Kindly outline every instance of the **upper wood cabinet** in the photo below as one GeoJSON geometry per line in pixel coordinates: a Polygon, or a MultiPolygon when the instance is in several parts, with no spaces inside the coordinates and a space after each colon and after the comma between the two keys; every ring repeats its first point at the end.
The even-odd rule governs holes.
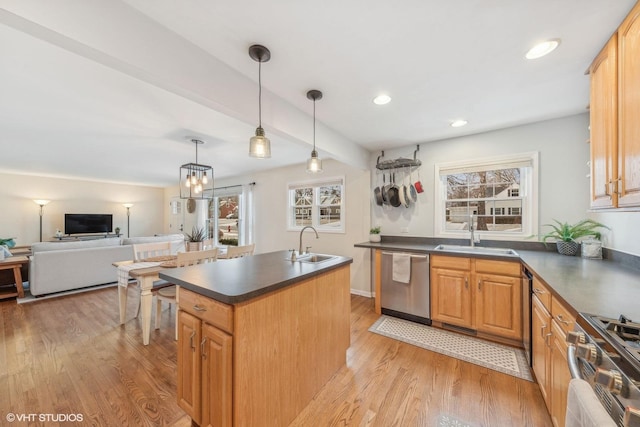
{"type": "Polygon", "coordinates": [[[640,81],[638,77],[640,73],[640,3],[637,3],[618,30],[618,73],[619,125],[618,172],[620,180],[618,187],[618,206],[640,206],[640,119],[640,95],[640,81]]]}
{"type": "Polygon", "coordinates": [[[590,68],[591,81],[590,96],[590,126],[591,186],[591,208],[609,208],[617,205],[617,193],[612,189],[614,180],[617,179],[618,106],[617,87],[617,37],[615,34],[596,58],[590,68]]]}
{"type": "Polygon", "coordinates": [[[640,90],[640,45],[640,3],[637,3],[612,37],[595,59],[590,68],[591,82],[590,107],[591,149],[591,208],[640,207],[640,123],[637,119],[640,113],[640,99],[637,95],[640,90]]]}

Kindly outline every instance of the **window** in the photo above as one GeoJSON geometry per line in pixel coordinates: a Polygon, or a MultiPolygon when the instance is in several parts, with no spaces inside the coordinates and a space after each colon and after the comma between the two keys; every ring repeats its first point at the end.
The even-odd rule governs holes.
{"type": "Polygon", "coordinates": [[[221,245],[230,245],[234,246],[250,244],[253,243],[253,206],[252,188],[253,184],[247,185],[237,185],[226,187],[222,187],[214,189],[215,196],[210,205],[210,234],[214,239],[215,243],[221,245]]]}
{"type": "Polygon", "coordinates": [[[436,165],[436,235],[451,237],[468,237],[471,218],[473,214],[474,227],[482,238],[515,240],[527,238],[537,230],[537,153],[524,153],[524,154],[436,165]]]}
{"type": "Polygon", "coordinates": [[[288,184],[288,194],[289,211],[288,230],[299,230],[306,226],[313,226],[317,231],[332,232],[344,232],[344,178],[333,178],[328,180],[288,184]]]}

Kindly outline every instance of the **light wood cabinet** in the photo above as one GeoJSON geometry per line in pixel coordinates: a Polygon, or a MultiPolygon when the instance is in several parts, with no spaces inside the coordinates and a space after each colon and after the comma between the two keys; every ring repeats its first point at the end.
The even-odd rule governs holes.
{"type": "Polygon", "coordinates": [[[567,401],[568,384],[571,378],[567,363],[567,354],[566,333],[574,329],[575,315],[567,307],[552,294],[547,286],[534,276],[534,294],[532,298],[532,332],[533,370],[549,412],[555,427],[563,427],[565,423],[565,416],[567,401]]]}
{"type": "Polygon", "coordinates": [[[566,334],[554,319],[552,322],[552,340],[551,353],[550,374],[551,408],[550,412],[553,424],[557,427],[563,427],[565,424],[565,417],[567,402],[568,387],[571,377],[567,362],[567,351],[568,345],[566,342],[566,334]]]}
{"type": "Polygon", "coordinates": [[[248,426],[281,427],[289,425],[337,371],[345,365],[347,350],[350,344],[350,267],[346,264],[259,296],[229,305],[193,292],[181,287],[179,292],[178,339],[178,403],[192,419],[192,424],[200,426],[248,426]]]}
{"type": "Polygon", "coordinates": [[[551,336],[551,316],[549,312],[537,296],[532,295],[532,335],[531,339],[532,353],[532,363],[534,373],[546,405],[549,411],[551,409],[550,400],[550,369],[551,349],[548,343],[551,336]]]}
{"type": "Polygon", "coordinates": [[[617,34],[612,37],[605,47],[595,59],[590,68],[591,81],[590,96],[590,134],[591,178],[591,208],[608,208],[617,206],[617,194],[613,189],[613,181],[617,180],[618,156],[617,148],[618,132],[617,58],[617,34]]]}
{"type": "Polygon", "coordinates": [[[504,338],[515,341],[522,341],[522,314],[520,268],[520,263],[513,262],[432,255],[431,260],[431,318],[435,321],[470,329],[492,336],[504,338]]]}
{"type": "Polygon", "coordinates": [[[454,270],[432,267],[431,274],[431,313],[432,319],[451,324],[468,327],[472,327],[471,293],[469,289],[470,275],[470,270],[454,270]]]}
{"type": "Polygon", "coordinates": [[[640,3],[637,3],[593,62],[589,69],[591,77],[590,110],[591,146],[591,208],[640,207],[640,122],[636,119],[640,113],[640,98],[636,95],[640,90],[640,81],[636,78],[640,72],[640,3]]]}
{"type": "Polygon", "coordinates": [[[180,310],[178,321],[179,326],[178,345],[178,390],[177,394],[179,406],[191,417],[194,423],[201,426],[232,426],[232,336],[200,318],[184,310],[180,310]]]}

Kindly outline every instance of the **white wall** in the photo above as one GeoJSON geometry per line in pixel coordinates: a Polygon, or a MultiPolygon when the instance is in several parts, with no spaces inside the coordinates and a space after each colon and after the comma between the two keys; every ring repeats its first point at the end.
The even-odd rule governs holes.
{"type": "Polygon", "coordinates": [[[346,230],[345,234],[331,233],[320,233],[320,239],[315,239],[314,233],[310,230],[305,231],[303,238],[303,246],[312,246],[311,252],[335,254],[353,258],[351,269],[351,292],[368,295],[370,291],[369,249],[355,248],[353,244],[368,241],[370,215],[369,208],[370,190],[369,171],[357,169],[333,160],[323,160],[323,175],[311,175],[306,173],[304,164],[276,169],[266,172],[215,181],[215,187],[221,187],[255,182],[254,190],[255,220],[255,240],[257,253],[299,248],[299,232],[287,231],[287,183],[312,180],[324,177],[344,176],[346,184],[345,192],[346,214],[346,230]]]}
{"type": "MultiPolygon", "coordinates": [[[[426,191],[419,195],[419,203],[407,209],[380,207],[371,201],[372,224],[382,226],[382,235],[397,235],[427,237],[434,237],[434,164],[444,162],[534,151],[539,151],[539,235],[548,232],[549,228],[543,226],[555,220],[573,222],[586,218],[593,218],[611,227],[612,231],[603,233],[603,245],[609,248],[640,255],[640,212],[621,212],[593,213],[589,211],[589,148],[588,113],[458,138],[422,143],[417,157],[421,160],[420,177],[426,191]],[[407,227],[408,233],[400,232],[407,227]]],[[[385,151],[385,160],[401,157],[412,157],[415,144],[397,149],[385,151]]],[[[375,170],[376,157],[381,153],[375,152],[370,158],[373,187],[382,182],[375,170]]]]}
{"type": "Polygon", "coordinates": [[[64,213],[102,213],[113,214],[113,228],[120,226],[122,234],[126,235],[127,220],[126,210],[121,203],[133,203],[130,216],[131,236],[142,236],[163,233],[163,216],[161,212],[164,201],[164,192],[162,188],[137,186],[24,175],[0,174],[0,203],[2,207],[0,218],[0,238],[15,237],[18,246],[29,245],[39,240],[39,206],[34,203],[32,199],[47,199],[52,201],[44,207],[43,224],[43,240],[50,240],[55,234],[57,227],[64,232],[64,213]]]}

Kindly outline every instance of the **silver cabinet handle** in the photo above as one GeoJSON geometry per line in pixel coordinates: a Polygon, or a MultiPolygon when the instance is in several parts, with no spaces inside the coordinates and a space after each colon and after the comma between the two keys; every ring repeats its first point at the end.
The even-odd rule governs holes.
{"type": "Polygon", "coordinates": [[[206,359],[207,357],[205,349],[206,348],[205,346],[206,342],[206,338],[207,337],[203,338],[200,345],[201,347],[201,354],[203,359],[206,359]]]}
{"type": "Polygon", "coordinates": [[[544,340],[547,346],[547,347],[551,347],[550,342],[549,344],[549,339],[553,334],[554,333],[549,333],[545,335],[544,340]]]}
{"type": "Polygon", "coordinates": [[[481,281],[482,280],[478,279],[478,289],[480,292],[481,288],[481,281]]]}
{"type": "Polygon", "coordinates": [[[547,292],[542,289],[537,288],[533,288],[533,292],[537,294],[543,294],[547,292]]]}
{"type": "Polygon", "coordinates": [[[193,308],[195,311],[199,311],[200,312],[206,311],[206,308],[204,307],[202,307],[197,304],[193,306],[193,308]]]}
{"type": "Polygon", "coordinates": [[[190,336],[190,346],[193,352],[195,352],[195,348],[194,338],[197,332],[193,331],[190,336]]]}
{"type": "Polygon", "coordinates": [[[469,278],[465,277],[465,288],[468,289],[469,287],[468,279],[469,278]]]}
{"type": "Polygon", "coordinates": [[[565,320],[564,319],[562,315],[556,315],[556,319],[561,323],[565,325],[570,325],[572,322],[565,320]]]}

